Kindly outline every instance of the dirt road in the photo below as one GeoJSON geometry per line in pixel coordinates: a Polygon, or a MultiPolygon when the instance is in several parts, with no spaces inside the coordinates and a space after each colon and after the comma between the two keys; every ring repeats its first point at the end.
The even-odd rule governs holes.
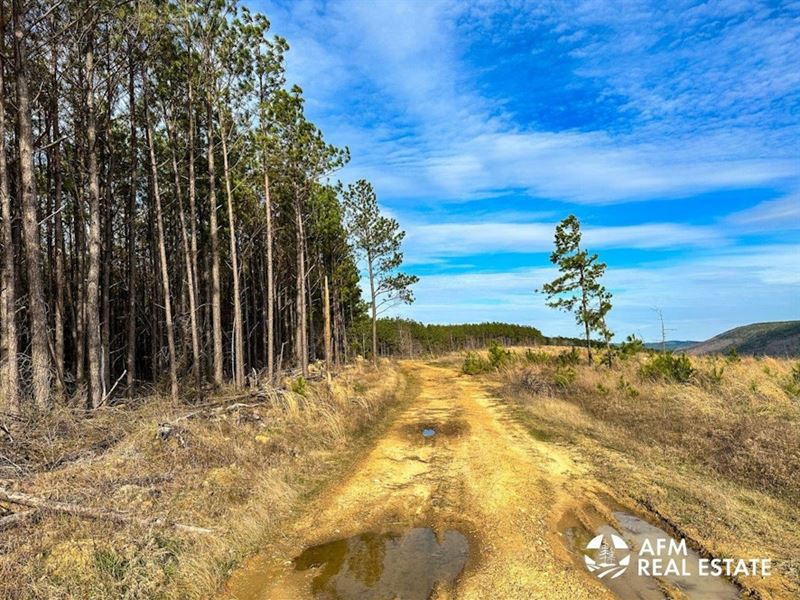
{"type": "Polygon", "coordinates": [[[345,480],[323,493],[285,533],[285,537],[232,576],[224,596],[240,600],[309,598],[314,570],[297,572],[291,560],[311,545],[371,532],[431,526],[440,539],[445,530],[456,530],[464,534],[470,545],[465,570],[452,585],[437,587],[433,595],[440,598],[570,599],[612,597],[573,561],[559,536],[559,526],[566,511],[573,511],[597,489],[584,476],[584,470],[563,447],[536,440],[508,414],[487,385],[459,373],[455,368],[409,360],[402,367],[420,380],[420,393],[345,480]],[[430,428],[436,433],[427,439],[421,432],[430,428]]]}

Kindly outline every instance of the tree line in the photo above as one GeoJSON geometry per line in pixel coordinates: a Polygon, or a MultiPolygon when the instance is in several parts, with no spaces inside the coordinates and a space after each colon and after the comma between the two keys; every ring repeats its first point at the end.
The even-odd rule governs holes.
{"type": "Polygon", "coordinates": [[[331,179],[350,159],[349,149],[334,147],[305,115],[303,90],[286,82],[284,63],[287,41],[269,34],[269,20],[232,0],[64,0],[52,3],[16,0],[0,3],[0,242],[2,249],[0,296],[0,410],[5,416],[42,410],[68,400],[94,408],[123,392],[164,383],[173,398],[228,383],[240,388],[257,373],[271,381],[279,370],[294,367],[305,375],[316,358],[331,363],[347,360],[351,347],[347,331],[367,313],[359,285],[359,262],[363,257],[370,268],[372,318],[377,318],[379,302],[411,302],[414,277],[400,274],[402,233],[396,221],[380,216],[372,186],[362,180],[346,188],[331,179]]]}

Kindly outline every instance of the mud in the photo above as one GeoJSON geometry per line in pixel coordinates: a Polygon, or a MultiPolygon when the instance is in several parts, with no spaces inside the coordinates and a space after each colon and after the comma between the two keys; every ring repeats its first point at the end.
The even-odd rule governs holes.
{"type": "Polygon", "coordinates": [[[467,537],[457,530],[446,530],[439,536],[430,528],[413,528],[404,532],[365,533],[315,546],[306,550],[294,560],[295,570],[302,571],[311,570],[315,572],[310,591],[314,598],[334,598],[345,600],[400,598],[407,600],[427,600],[434,590],[450,587],[464,568],[469,554],[469,543],[467,537]]]}

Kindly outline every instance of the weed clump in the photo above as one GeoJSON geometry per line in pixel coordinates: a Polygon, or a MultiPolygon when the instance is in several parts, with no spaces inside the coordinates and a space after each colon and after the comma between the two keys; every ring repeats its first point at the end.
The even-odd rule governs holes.
{"type": "Polygon", "coordinates": [[[660,354],[654,357],[640,368],[639,373],[643,379],[668,381],[680,383],[688,383],[695,374],[695,370],[688,356],[684,354],[676,355],[669,353],[664,354],[660,354]]]}

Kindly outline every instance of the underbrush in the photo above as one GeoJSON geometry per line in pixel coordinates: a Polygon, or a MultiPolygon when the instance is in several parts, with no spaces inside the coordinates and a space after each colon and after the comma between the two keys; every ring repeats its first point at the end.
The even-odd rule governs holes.
{"type": "Polygon", "coordinates": [[[165,398],[149,398],[135,405],[101,409],[87,416],[81,412],[60,409],[0,445],[3,460],[0,485],[35,496],[104,509],[118,510],[145,519],[158,518],[214,530],[212,534],[189,534],[162,527],[113,524],[103,519],[91,521],[70,516],[39,513],[0,535],[0,598],[202,598],[217,589],[236,565],[266,543],[299,501],[338,473],[392,406],[409,394],[408,382],[388,363],[378,371],[365,367],[350,367],[330,383],[293,380],[282,391],[262,390],[242,395],[219,396],[203,406],[175,405],[165,398]]]}

